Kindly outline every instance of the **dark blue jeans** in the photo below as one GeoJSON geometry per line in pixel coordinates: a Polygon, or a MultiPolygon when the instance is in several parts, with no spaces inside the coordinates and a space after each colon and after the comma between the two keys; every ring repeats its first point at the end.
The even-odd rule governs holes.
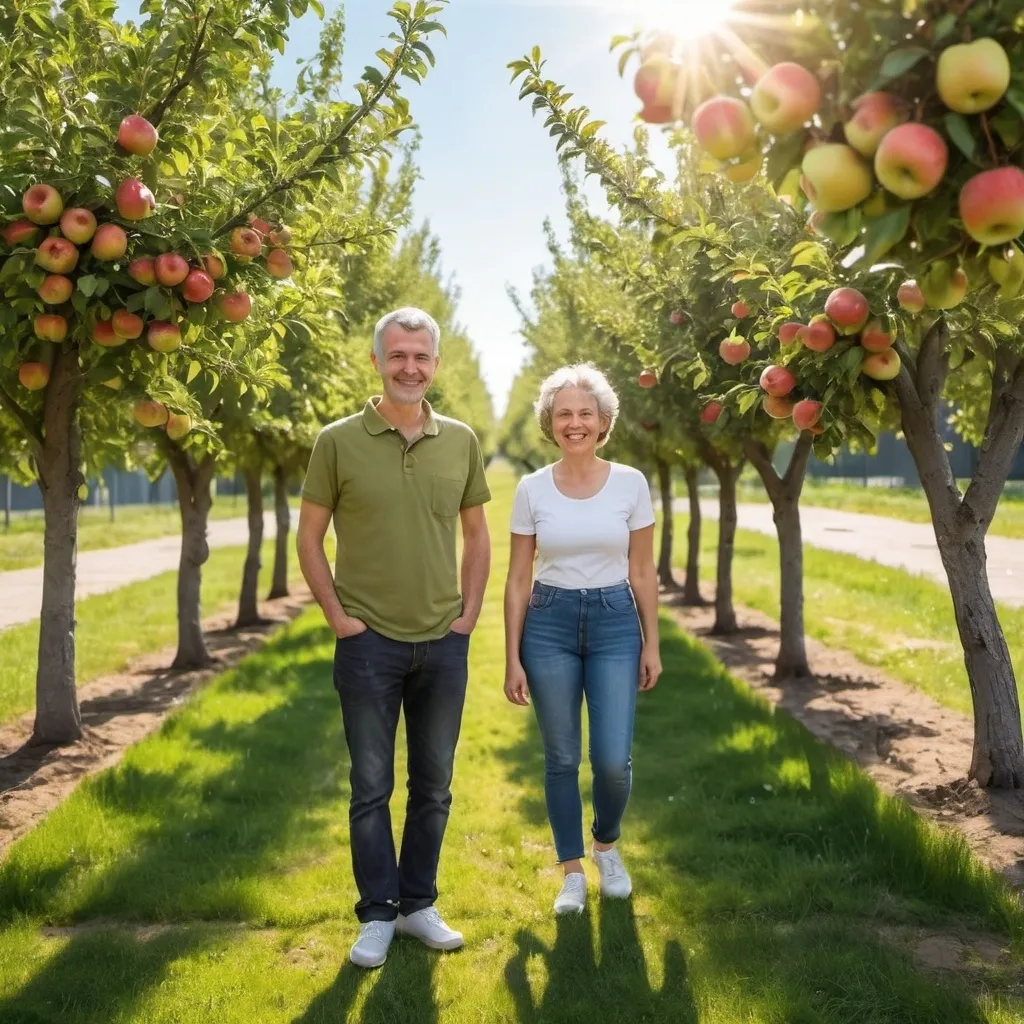
{"type": "Polygon", "coordinates": [[[359,921],[394,920],[400,911],[404,916],[433,905],[437,898],[436,875],[452,799],[451,790],[454,756],[459,735],[467,683],[469,637],[454,632],[437,641],[414,643],[395,641],[370,630],[336,642],[334,682],[340,697],[344,729],[350,757],[350,840],[354,875],[360,897],[355,908],[359,921]],[[394,786],[395,743],[399,714],[404,707],[407,739],[408,777],[407,811],[399,860],[396,856],[389,805],[394,786]]]}
{"type": "Polygon", "coordinates": [[[619,838],[621,820],[629,800],[632,776],[631,750],[643,636],[631,588],[625,583],[605,588],[570,590],[535,583],[525,621],[520,654],[544,743],[546,802],[559,863],[583,857],[582,805],[578,777],[581,754],[581,707],[584,696],[587,702],[593,782],[593,837],[601,843],[613,843],[619,838]]]}

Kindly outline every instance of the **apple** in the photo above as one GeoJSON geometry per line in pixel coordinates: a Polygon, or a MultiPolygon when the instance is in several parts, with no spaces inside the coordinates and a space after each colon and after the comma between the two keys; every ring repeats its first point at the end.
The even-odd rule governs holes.
{"type": "Polygon", "coordinates": [[[684,321],[685,314],[680,310],[675,310],[670,313],[669,319],[672,324],[677,325],[681,325],[684,321]]]}
{"type": "Polygon", "coordinates": [[[276,230],[269,233],[268,240],[272,246],[283,246],[288,244],[291,240],[291,231],[286,227],[281,227],[276,230]]]}
{"type": "Polygon", "coordinates": [[[140,257],[131,261],[127,269],[128,275],[141,285],[148,287],[157,283],[154,260],[149,257],[140,257]]]}
{"type": "Polygon", "coordinates": [[[48,275],[37,289],[37,293],[46,305],[60,305],[70,299],[74,289],[74,283],[64,275],[48,275]]]}
{"type": "Polygon", "coordinates": [[[203,257],[203,265],[206,272],[214,281],[219,280],[225,276],[227,272],[226,264],[220,257],[212,254],[209,254],[203,257]]]}
{"type": "Polygon", "coordinates": [[[890,348],[881,352],[873,353],[865,356],[861,365],[861,372],[870,378],[880,381],[888,381],[894,379],[900,373],[901,363],[899,355],[894,349],[890,348]]]}
{"type": "Polygon", "coordinates": [[[639,116],[645,123],[660,125],[673,123],[676,119],[672,106],[646,106],[641,109],[639,116]]]}
{"type": "Polygon", "coordinates": [[[1012,245],[1003,255],[989,257],[988,268],[992,280],[1000,286],[999,293],[1000,298],[1007,299],[1017,298],[1024,287],[1024,252],[1012,245]]]}
{"type": "Polygon", "coordinates": [[[192,424],[191,417],[185,413],[170,413],[165,424],[166,434],[173,440],[177,441],[181,440],[189,434],[192,428],[192,424]]]}
{"type": "Polygon", "coordinates": [[[870,314],[870,308],[867,300],[862,293],[855,289],[847,287],[841,287],[832,291],[825,302],[824,311],[840,334],[846,336],[858,333],[866,323],[870,314]]]}
{"type": "Polygon", "coordinates": [[[769,416],[774,419],[789,419],[792,415],[794,407],[794,403],[786,397],[782,397],[766,395],[762,401],[762,407],[769,416]]]}
{"type": "Polygon", "coordinates": [[[156,278],[160,285],[167,287],[173,287],[182,283],[188,276],[190,272],[190,267],[187,261],[181,256],[175,253],[166,253],[156,257],[154,264],[154,270],[156,278]]]}
{"type": "Polygon", "coordinates": [[[111,348],[123,345],[127,339],[117,335],[111,321],[97,320],[93,328],[92,339],[98,345],[111,348]]]}
{"type": "Polygon", "coordinates": [[[31,391],[36,391],[45,388],[50,378],[50,369],[47,364],[38,362],[25,362],[19,367],[18,378],[23,387],[31,391]]]}
{"type": "Polygon", "coordinates": [[[157,352],[168,353],[177,350],[181,344],[181,334],[178,326],[164,321],[154,321],[149,326],[147,333],[147,340],[151,348],[157,352]]]}
{"type": "Polygon", "coordinates": [[[784,397],[792,392],[796,385],[796,378],[792,371],[785,367],[770,365],[761,374],[759,383],[761,388],[768,394],[775,397],[784,397]]]}
{"type": "Polygon", "coordinates": [[[847,142],[862,156],[870,159],[874,156],[883,137],[891,130],[906,120],[901,103],[896,97],[884,92],[870,92],[861,96],[852,103],[853,115],[844,125],[844,132],[847,142]]]}
{"type": "Polygon", "coordinates": [[[64,208],[62,199],[56,189],[49,185],[39,184],[29,188],[23,195],[22,204],[25,215],[33,223],[39,225],[48,225],[55,224],[60,218],[64,208]]]}
{"type": "Polygon", "coordinates": [[[821,90],[817,78],[805,68],[795,63],[783,62],[773,66],[760,77],[751,93],[750,106],[758,122],[775,136],[793,133],[807,122],[818,110],[821,100],[821,90]]]}
{"type": "Polygon", "coordinates": [[[670,106],[674,98],[677,78],[680,69],[665,54],[657,54],[649,57],[641,64],[634,78],[634,92],[645,106],[670,106]]]}
{"type": "Polygon", "coordinates": [[[137,401],[133,410],[134,419],[143,427],[159,427],[164,425],[170,416],[166,407],[161,403],[151,399],[137,401]]]}
{"type": "Polygon", "coordinates": [[[705,404],[701,410],[700,415],[700,422],[705,425],[710,425],[715,423],[720,417],[723,410],[722,404],[718,401],[712,400],[705,404]]]}
{"type": "Polygon", "coordinates": [[[799,331],[805,326],[797,322],[787,322],[782,324],[778,331],[779,340],[781,345],[786,346],[797,342],[799,331]]]}
{"type": "Polygon", "coordinates": [[[950,265],[944,261],[938,261],[931,265],[921,281],[921,288],[927,305],[934,309],[947,310],[959,305],[966,296],[968,289],[968,277],[962,268],[951,269],[950,265]]]}
{"type": "Polygon", "coordinates": [[[942,180],[948,165],[948,147],[940,134],[928,126],[916,122],[899,125],[884,136],[875,154],[874,167],[879,181],[888,191],[905,200],[918,199],[932,192],[942,180]]]}
{"type": "Polygon", "coordinates": [[[251,298],[243,292],[221,294],[218,304],[220,310],[224,318],[232,322],[240,322],[245,320],[251,312],[251,298]]]}
{"type": "Polygon", "coordinates": [[[111,262],[121,259],[127,251],[128,240],[127,235],[121,227],[115,224],[103,224],[97,230],[93,239],[90,251],[93,256],[99,260],[111,262]]]}
{"type": "Polygon", "coordinates": [[[792,417],[795,426],[801,431],[813,428],[819,421],[823,407],[821,402],[809,399],[805,399],[798,402],[793,406],[792,417]]]}
{"type": "Polygon", "coordinates": [[[64,236],[70,241],[77,245],[86,245],[93,237],[97,228],[96,218],[92,212],[83,208],[72,208],[64,211],[60,219],[60,229],[64,236]]]}
{"type": "Polygon", "coordinates": [[[124,220],[135,221],[147,218],[153,211],[156,205],[154,196],[148,187],[140,180],[133,178],[129,178],[122,182],[118,187],[115,194],[115,200],[120,215],[124,220]]]}
{"type": "Polygon", "coordinates": [[[238,227],[232,232],[230,244],[231,252],[237,256],[246,257],[253,257],[259,255],[262,250],[262,237],[254,229],[238,227]]]}
{"type": "Polygon", "coordinates": [[[131,153],[140,156],[148,156],[155,148],[158,142],[158,130],[145,118],[136,114],[125,116],[120,125],[117,142],[122,148],[131,153]]]}
{"type": "Polygon", "coordinates": [[[813,318],[809,324],[801,328],[797,336],[804,346],[811,351],[822,353],[827,351],[835,344],[835,329],[827,317],[820,315],[813,318]]]}
{"type": "Polygon", "coordinates": [[[126,310],[121,309],[114,312],[111,323],[113,331],[118,338],[129,340],[140,338],[144,327],[144,323],[141,317],[126,310]]]}
{"type": "Polygon", "coordinates": [[[268,254],[266,262],[266,269],[271,276],[280,279],[289,277],[293,270],[292,262],[288,254],[284,249],[274,249],[268,254]]]}
{"type": "Polygon", "coordinates": [[[720,174],[733,183],[742,184],[751,181],[759,172],[763,163],[763,154],[759,151],[755,150],[748,153],[742,154],[738,163],[723,166],[720,170],[720,174]]]}
{"type": "Polygon", "coordinates": [[[924,309],[926,304],[923,292],[917,282],[909,279],[899,286],[897,293],[897,301],[902,309],[913,314],[918,314],[924,309]]]}
{"type": "Polygon", "coordinates": [[[31,242],[39,232],[40,228],[29,221],[22,219],[18,219],[6,225],[0,233],[8,247],[13,248],[23,243],[31,242]]]}
{"type": "Polygon", "coordinates": [[[886,213],[888,209],[887,194],[884,189],[878,189],[862,204],[861,209],[865,217],[872,218],[876,218],[881,216],[886,213]]]}
{"type": "Polygon", "coordinates": [[[803,159],[801,185],[806,195],[816,210],[822,213],[832,213],[843,212],[863,202],[871,194],[873,183],[870,168],[853,148],[842,144],[834,143],[816,146],[808,151],[803,159]]]}
{"type": "Polygon", "coordinates": [[[271,223],[254,215],[250,215],[249,220],[249,224],[251,228],[262,236],[266,236],[275,228],[271,223]]]}
{"type": "Polygon", "coordinates": [[[750,311],[748,305],[743,301],[741,300],[734,303],[731,307],[731,314],[738,319],[743,319],[749,316],[750,311]]]}
{"type": "Polygon", "coordinates": [[[977,114],[991,109],[1005,94],[1010,84],[1011,72],[1010,62],[1006,52],[998,42],[991,38],[985,37],[969,43],[954,45],[944,50],[938,60],[936,72],[936,86],[942,101],[952,110],[962,114],[977,114]]]}
{"type": "Polygon", "coordinates": [[[637,382],[641,388],[650,389],[656,386],[658,382],[657,373],[652,369],[646,368],[639,374],[637,382]]]}
{"type": "Polygon", "coordinates": [[[67,274],[74,270],[78,263],[79,253],[77,248],[68,240],[60,237],[48,237],[40,243],[34,261],[37,266],[51,273],[58,274],[67,274]]]}
{"type": "Polygon", "coordinates": [[[1008,166],[982,172],[969,179],[961,190],[959,198],[959,212],[967,232],[974,240],[986,245],[999,245],[1019,237],[1024,231],[1024,171],[1016,167],[1008,166]]]}
{"type": "Polygon", "coordinates": [[[66,339],[68,331],[68,322],[64,317],[56,314],[43,314],[36,317],[34,321],[34,332],[37,338],[56,343],[62,342],[66,339]]]}
{"type": "Polygon", "coordinates": [[[720,343],[719,350],[720,357],[729,365],[738,365],[744,361],[750,356],[751,350],[749,343],[744,339],[733,341],[729,339],[725,339],[720,343]]]}
{"type": "Polygon", "coordinates": [[[741,155],[753,147],[755,140],[755,122],[746,104],[736,98],[720,96],[705,101],[694,111],[691,126],[698,142],[705,151],[719,160],[730,160],[741,155]]]}
{"type": "Polygon", "coordinates": [[[207,301],[213,294],[215,287],[214,279],[203,270],[194,269],[190,271],[182,285],[181,292],[186,301],[193,303],[201,303],[207,301]]]}
{"type": "Polygon", "coordinates": [[[880,352],[892,347],[895,339],[891,330],[878,317],[870,321],[865,327],[860,340],[861,347],[870,352],[880,352]]]}

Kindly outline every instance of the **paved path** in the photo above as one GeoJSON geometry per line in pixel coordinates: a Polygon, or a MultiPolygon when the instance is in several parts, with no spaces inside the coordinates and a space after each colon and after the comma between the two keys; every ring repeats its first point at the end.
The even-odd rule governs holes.
{"type": "MultiPolygon", "coordinates": [[[[180,552],[180,535],[171,535],[117,548],[82,552],[78,554],[76,599],[107,592],[178,568],[180,552]]],[[[42,591],[42,567],[0,573],[0,630],[35,620],[39,615],[42,591]]],[[[210,547],[243,546],[248,542],[247,520],[243,518],[210,521],[208,535],[210,547]]],[[[276,524],[273,512],[265,514],[265,538],[276,536],[276,524]]]]}
{"type": "MultiPolygon", "coordinates": [[[[801,506],[803,541],[816,547],[850,554],[932,578],[945,585],[946,579],[931,525],[905,522],[898,519],[846,512],[823,508],[801,506]]],[[[1024,607],[1024,541],[991,536],[987,539],[988,571],[991,587],[996,600],[1015,607],[1024,607]]],[[[771,506],[766,503],[739,505],[739,526],[744,529],[776,536],[771,506]]],[[[717,501],[702,501],[702,510],[709,518],[718,519],[717,501]]]]}

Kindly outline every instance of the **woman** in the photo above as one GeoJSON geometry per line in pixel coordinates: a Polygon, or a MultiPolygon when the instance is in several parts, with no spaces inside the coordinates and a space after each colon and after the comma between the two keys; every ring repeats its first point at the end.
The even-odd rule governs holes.
{"type": "Polygon", "coordinates": [[[625,898],[631,894],[631,881],[615,847],[631,787],[631,751],[636,694],[654,688],[661,671],[658,631],[658,593],[653,551],[654,517],[647,480],[638,470],[598,458],[597,451],[609,438],[618,413],[618,398],[603,374],[588,364],[561,368],[542,383],[536,409],[541,432],[561,449],[561,460],[521,479],[516,492],[511,525],[511,559],[505,594],[506,656],[505,694],[512,703],[526,706],[532,697],[545,749],[545,794],[558,862],[564,867],[564,882],[554,904],[556,914],[583,911],[588,887],[583,868],[582,803],[577,777],[581,756],[581,704],[587,702],[593,782],[593,851],[603,896],[625,898]]]}

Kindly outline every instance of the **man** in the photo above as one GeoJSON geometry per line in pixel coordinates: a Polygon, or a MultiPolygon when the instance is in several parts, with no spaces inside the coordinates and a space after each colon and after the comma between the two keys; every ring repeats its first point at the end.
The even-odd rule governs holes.
{"type": "Polygon", "coordinates": [[[362,412],[325,427],[314,446],[303,488],[297,546],[302,572],[337,638],[334,672],[351,764],[350,833],[353,869],[360,897],[355,909],[362,928],[349,956],[358,967],[380,967],[397,929],[436,949],[460,948],[463,936],[447,926],[435,908],[437,867],[451,803],[451,781],[467,683],[469,638],[479,615],[489,572],[490,544],[483,506],[490,498],[479,445],[473,431],[462,422],[435,414],[424,398],[439,364],[439,325],[422,310],[403,308],[382,317],[375,330],[372,361],[381,378],[384,395],[370,399],[362,412]],[[409,772],[407,810],[400,857],[396,860],[389,806],[394,784],[395,736],[401,708],[405,711],[409,772]],[[336,568],[332,579],[323,541],[332,517],[337,538],[336,568]],[[456,560],[457,520],[462,529],[461,595],[456,560]]]}

